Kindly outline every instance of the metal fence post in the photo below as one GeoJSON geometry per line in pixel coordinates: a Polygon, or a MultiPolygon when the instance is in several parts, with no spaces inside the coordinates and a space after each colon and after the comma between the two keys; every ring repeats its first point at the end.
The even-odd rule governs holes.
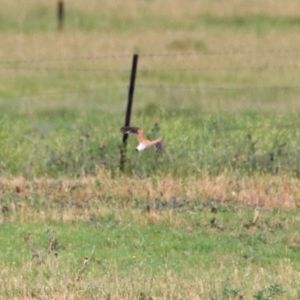
{"type": "MultiPolygon", "coordinates": [[[[131,73],[130,82],[128,93],[127,106],[125,117],[125,122],[124,126],[129,126],[130,124],[132,106],[134,93],[137,68],[138,60],[138,54],[134,54],[133,57],[131,73]]],[[[124,166],[126,158],[125,152],[126,150],[126,146],[128,135],[129,134],[124,134],[123,137],[122,141],[123,145],[121,152],[120,167],[121,170],[124,170],[124,166]]]]}

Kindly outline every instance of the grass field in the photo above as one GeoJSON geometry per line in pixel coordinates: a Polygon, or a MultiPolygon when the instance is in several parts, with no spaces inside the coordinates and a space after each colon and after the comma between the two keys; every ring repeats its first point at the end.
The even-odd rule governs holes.
{"type": "Polygon", "coordinates": [[[299,123],[300,3],[296,1],[208,1],[191,0],[187,3],[177,0],[125,1],[67,1],[64,29],[57,31],[56,2],[30,0],[16,4],[12,1],[0,0],[0,83],[0,207],[0,299],[219,299],[299,299],[299,245],[300,167],[299,144],[300,138],[299,123]],[[131,124],[143,127],[150,138],[163,137],[165,150],[157,155],[151,150],[135,153],[136,139],[130,135],[125,153],[121,145],[122,136],[118,129],[123,126],[132,58],[133,53],[139,53],[138,69],[131,124]],[[125,170],[120,172],[120,160],[122,152],[126,159],[125,170]]]}

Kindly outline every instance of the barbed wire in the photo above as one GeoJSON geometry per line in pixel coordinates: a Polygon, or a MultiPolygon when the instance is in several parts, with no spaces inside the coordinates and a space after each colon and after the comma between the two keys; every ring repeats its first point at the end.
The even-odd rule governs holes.
{"type": "MultiPolygon", "coordinates": [[[[200,91],[211,92],[219,92],[242,91],[271,91],[269,90],[300,91],[300,86],[246,86],[242,87],[240,86],[233,87],[235,86],[229,87],[217,86],[213,87],[209,86],[194,86],[172,85],[145,85],[137,84],[136,88],[142,89],[159,90],[164,90],[170,92],[171,90],[182,91],[195,91],[202,92],[200,91]]],[[[35,95],[23,95],[5,96],[0,97],[0,99],[24,99],[22,100],[41,98],[57,97],[74,95],[75,96],[91,93],[98,93],[112,91],[117,91],[124,90],[124,92],[128,90],[128,86],[124,86],[106,87],[98,87],[100,88],[81,90],[76,92],[72,91],[62,91],[47,93],[43,93],[35,95]]]]}
{"type": "Polygon", "coordinates": [[[88,56],[68,57],[69,58],[64,57],[56,58],[42,58],[22,59],[17,59],[4,61],[0,61],[0,64],[4,64],[23,63],[45,63],[62,62],[83,61],[93,61],[111,58],[112,59],[131,58],[133,54],[110,54],[112,55],[92,56],[88,56]]]}
{"type": "Polygon", "coordinates": [[[144,56],[195,56],[215,56],[242,55],[267,55],[280,54],[284,54],[299,53],[300,49],[296,48],[297,49],[276,49],[260,50],[254,51],[256,50],[251,50],[241,51],[237,50],[217,51],[193,52],[180,52],[160,53],[143,53],[139,55],[144,56]]]}
{"type": "Polygon", "coordinates": [[[44,93],[32,95],[26,94],[28,95],[21,94],[23,95],[18,95],[10,96],[0,97],[0,99],[26,99],[41,98],[45,98],[70,95],[79,95],[91,93],[96,93],[106,91],[126,90],[127,92],[128,87],[126,86],[117,86],[113,87],[103,87],[92,89],[84,89],[76,92],[72,91],[61,91],[46,93],[44,93]]]}
{"type": "Polygon", "coordinates": [[[243,90],[243,91],[250,90],[248,91],[255,90],[298,90],[300,89],[300,85],[298,86],[246,86],[242,87],[240,86],[234,87],[214,86],[216,87],[206,86],[193,86],[171,85],[142,85],[138,84],[136,87],[145,89],[172,90],[172,89],[177,90],[187,90],[194,91],[192,90],[199,91],[201,90],[206,91],[224,91],[243,90]]]}
{"type": "Polygon", "coordinates": [[[139,72],[193,72],[212,71],[224,71],[229,70],[233,71],[246,70],[257,70],[278,69],[296,69],[300,68],[300,66],[296,65],[263,65],[259,66],[253,66],[233,67],[208,67],[192,68],[172,69],[140,69],[139,72]]]}
{"type": "Polygon", "coordinates": [[[97,72],[101,73],[108,72],[122,73],[126,72],[130,72],[130,69],[105,69],[85,68],[77,68],[79,67],[74,68],[56,67],[58,68],[50,67],[36,67],[16,66],[1,66],[0,64],[0,70],[9,70],[28,71],[47,71],[51,72],[56,71],[60,71],[89,72],[97,72]]]}
{"type": "MultiPolygon", "coordinates": [[[[153,73],[166,72],[170,73],[174,72],[178,73],[179,72],[192,72],[197,73],[195,72],[212,71],[226,71],[228,70],[233,71],[250,70],[257,71],[266,70],[271,69],[269,70],[280,69],[299,69],[300,65],[293,64],[293,65],[288,64],[286,65],[271,65],[263,64],[265,65],[253,66],[231,67],[205,67],[193,68],[171,69],[159,69],[141,68],[137,71],[140,73],[153,73]]],[[[50,67],[37,67],[15,66],[0,66],[0,70],[7,70],[30,71],[47,71],[51,72],[58,71],[63,71],[86,72],[94,72],[103,73],[107,72],[112,73],[123,73],[130,72],[130,69],[107,69],[85,68],[69,68],[61,67],[63,68],[56,67],[58,68],[50,67]]]]}
{"type": "MultiPolygon", "coordinates": [[[[126,58],[132,57],[132,54],[111,54],[113,55],[93,56],[66,58],[42,59],[38,58],[34,59],[14,61],[0,61],[0,71],[4,70],[43,72],[80,72],[103,73],[130,73],[130,66],[127,68],[97,68],[97,66],[89,67],[83,67],[66,65],[50,66],[47,63],[60,62],[73,62],[87,60],[91,61],[103,59],[126,58]],[[40,65],[40,63],[46,63],[45,65],[40,65]]],[[[248,65],[232,66],[232,64],[228,66],[203,66],[195,67],[195,63],[192,68],[149,68],[139,67],[138,72],[141,75],[148,73],[179,73],[214,72],[227,71],[225,70],[235,71],[250,70],[254,71],[273,70],[277,69],[282,70],[300,69],[300,65],[296,63],[292,64],[271,64],[265,63],[260,65],[248,65]]],[[[163,90],[167,91],[174,90],[215,92],[222,91],[232,91],[236,90],[245,91],[280,90],[299,90],[300,86],[259,86],[259,81],[257,86],[235,86],[230,87],[222,86],[204,86],[197,83],[193,85],[159,84],[143,84],[138,82],[135,87],[141,89],[163,90]]],[[[300,49],[270,49],[272,50],[246,51],[184,52],[158,53],[144,53],[139,55],[143,57],[190,56],[225,55],[276,55],[281,54],[285,55],[293,53],[300,53],[300,49]]],[[[102,86],[98,88],[78,91],[62,91],[47,94],[43,93],[36,95],[20,95],[0,97],[2,99],[11,99],[16,98],[21,99],[54,97],[68,95],[79,95],[85,93],[99,93],[109,91],[114,91],[122,89],[129,89],[126,85],[119,86],[102,86]]]]}
{"type": "MultiPolygon", "coordinates": [[[[284,54],[300,53],[300,49],[296,48],[294,49],[277,49],[255,50],[248,50],[244,51],[236,50],[212,51],[208,51],[198,52],[194,51],[190,52],[180,51],[182,52],[163,52],[157,53],[153,52],[145,53],[136,53],[141,57],[172,57],[181,56],[179,57],[188,56],[218,56],[241,55],[265,55],[284,54]]],[[[64,57],[50,58],[42,58],[20,59],[8,60],[4,61],[0,61],[0,65],[2,64],[25,63],[50,63],[57,62],[80,61],[92,61],[106,59],[117,59],[132,58],[133,54],[128,53],[122,54],[115,54],[92,56],[64,57]]]]}

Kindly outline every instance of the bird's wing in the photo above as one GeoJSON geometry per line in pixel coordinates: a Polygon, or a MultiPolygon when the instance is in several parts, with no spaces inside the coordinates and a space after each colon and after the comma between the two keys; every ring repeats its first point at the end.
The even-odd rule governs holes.
{"type": "Polygon", "coordinates": [[[160,138],[155,144],[156,152],[158,152],[162,150],[163,146],[163,142],[160,138]]]}
{"type": "Polygon", "coordinates": [[[123,134],[137,134],[138,136],[139,141],[141,142],[145,140],[145,138],[143,130],[138,127],[129,126],[125,126],[120,129],[123,134]]]}
{"type": "Polygon", "coordinates": [[[126,127],[122,127],[120,130],[123,134],[127,134],[131,133],[134,134],[138,134],[139,127],[138,129],[138,127],[128,126],[124,126],[126,127]]]}

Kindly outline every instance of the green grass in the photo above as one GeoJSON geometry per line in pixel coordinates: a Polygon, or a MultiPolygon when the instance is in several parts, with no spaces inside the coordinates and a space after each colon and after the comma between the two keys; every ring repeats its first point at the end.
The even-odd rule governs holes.
{"type": "MultiPolygon", "coordinates": [[[[267,114],[245,113],[240,116],[199,114],[189,110],[161,111],[153,106],[134,114],[134,124],[138,125],[143,123],[147,134],[150,138],[162,137],[166,146],[162,153],[156,154],[151,150],[136,154],[134,150],[137,142],[134,136],[129,138],[127,153],[127,169],[129,173],[147,177],[156,174],[163,176],[169,174],[175,176],[185,176],[210,173],[217,175],[225,172],[240,174],[287,174],[298,177],[299,160],[297,155],[299,134],[298,129],[298,114],[290,114],[279,118],[267,114]],[[185,135],[177,134],[182,131],[182,124],[184,124],[185,135]],[[150,116],[145,116],[150,109],[150,116]],[[190,121],[185,124],[186,118],[190,121]],[[160,123],[155,125],[156,120],[160,123]]],[[[121,136],[119,129],[122,123],[123,116],[119,114],[112,123],[113,115],[96,111],[88,113],[65,108],[50,110],[45,108],[37,112],[29,118],[21,114],[16,116],[12,114],[10,120],[6,117],[2,118],[1,135],[2,142],[0,159],[2,167],[1,172],[3,176],[18,175],[22,174],[31,178],[42,176],[76,176],[82,174],[93,174],[98,166],[109,168],[114,174],[119,168],[121,136]]]]}
{"type": "MultiPolygon", "coordinates": [[[[235,30],[239,31],[253,32],[259,35],[262,34],[266,34],[270,32],[279,30],[282,31],[288,30],[292,30],[299,31],[300,18],[293,16],[273,16],[258,14],[248,14],[250,15],[239,16],[223,17],[219,17],[207,15],[201,15],[197,16],[197,24],[197,28],[200,24],[204,27],[211,27],[220,29],[225,30],[235,30]]],[[[196,26],[191,24],[192,28],[196,27],[196,26]]]]}
{"type": "MultiPolygon", "coordinates": [[[[200,7],[194,11],[190,12],[188,17],[180,16],[174,16],[170,19],[166,19],[164,14],[158,11],[155,15],[151,9],[157,10],[151,3],[145,4],[139,4],[134,7],[135,13],[128,11],[128,14],[121,14],[122,8],[113,7],[107,4],[108,9],[99,6],[94,11],[81,7],[79,9],[70,4],[66,4],[66,16],[67,28],[74,30],[109,32],[128,33],[137,32],[141,33],[146,30],[156,31],[161,32],[165,30],[174,31],[182,30],[193,31],[201,29],[215,29],[224,31],[229,30],[240,30],[248,32],[253,32],[259,35],[264,35],[271,31],[299,31],[300,17],[285,15],[271,15],[267,12],[258,13],[240,14],[225,16],[214,15],[208,12],[202,13],[200,7]]],[[[0,30],[5,31],[30,32],[44,32],[51,31],[56,29],[55,6],[46,4],[36,4],[29,10],[22,10],[18,20],[10,17],[12,13],[16,18],[16,10],[7,6],[0,16],[1,24],[0,30]]]]}
{"type": "MultiPolygon", "coordinates": [[[[250,299],[256,294],[267,294],[270,287],[278,288],[274,297],[284,292],[284,296],[294,300],[299,290],[296,281],[299,264],[298,248],[299,248],[297,212],[266,211],[261,210],[258,222],[251,223],[253,212],[233,203],[232,205],[214,204],[214,213],[210,202],[198,201],[189,203],[188,211],[184,206],[177,207],[154,208],[148,213],[143,203],[137,204],[135,209],[116,210],[112,207],[100,216],[94,216],[93,211],[81,221],[76,220],[76,213],[71,215],[70,207],[66,206],[57,213],[61,216],[66,213],[75,218],[70,224],[63,222],[55,222],[45,219],[42,224],[38,219],[34,222],[21,221],[22,211],[17,212],[6,211],[7,220],[13,217],[15,221],[2,223],[1,229],[1,238],[2,284],[1,297],[19,297],[24,293],[33,293],[37,295],[63,293],[72,297],[81,293],[87,297],[101,294],[104,299],[123,297],[127,299],[137,298],[142,292],[155,298],[185,297],[196,296],[207,299],[223,298],[230,299],[230,293],[250,299]],[[82,273],[80,282],[76,284],[75,280],[79,275],[84,257],[89,257],[89,263],[82,273]],[[50,235],[54,235],[56,240],[49,254],[46,250],[50,235]],[[31,250],[24,240],[24,236],[30,232],[31,250]],[[21,282],[25,286],[25,290],[20,289],[21,282]],[[158,219],[150,218],[153,212],[158,219]],[[15,285],[10,282],[11,278],[15,278],[15,285]],[[67,285],[59,283],[63,279],[67,285]],[[151,223],[143,224],[145,219],[151,223]],[[23,274],[18,274],[21,268],[23,274]],[[293,276],[287,274],[291,271],[293,276]],[[294,270],[289,270],[292,265],[294,270]]],[[[27,201],[28,210],[34,209],[37,215],[50,208],[38,200],[35,205],[27,201]]],[[[99,202],[97,207],[104,207],[99,202]]]]}

